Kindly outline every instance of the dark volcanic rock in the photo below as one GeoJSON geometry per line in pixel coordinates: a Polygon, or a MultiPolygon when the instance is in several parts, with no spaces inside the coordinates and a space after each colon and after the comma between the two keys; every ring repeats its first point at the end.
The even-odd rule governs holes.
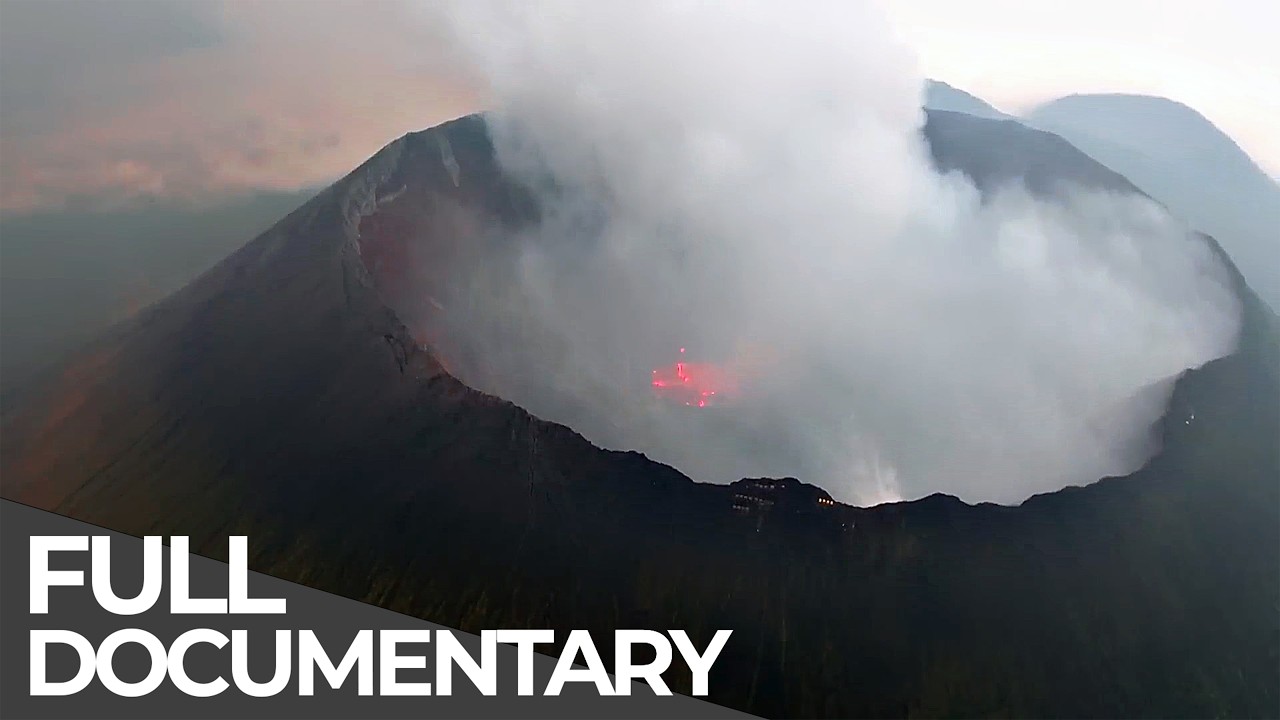
{"type": "MultiPolygon", "coordinates": [[[[769,716],[997,715],[1152,716],[1269,715],[1277,711],[1280,652],[1280,542],[1276,319],[1242,286],[1246,322],[1239,351],[1181,378],[1165,422],[1165,450],[1135,475],[1034,498],[1018,507],[970,506],[946,495],[868,509],[826,505],[794,522],[763,522],[733,510],[738,487],[703,485],[637,454],[602,451],[570,430],[462,385],[425,346],[443,321],[428,302],[403,318],[393,311],[408,292],[431,297],[451,274],[470,270],[473,220],[518,223],[537,216],[528,194],[502,179],[480,118],[471,117],[400,139],[180,292],[99,340],[4,428],[3,496],[123,531],[189,535],[198,551],[220,558],[228,534],[250,534],[254,569],[457,627],[685,628],[701,643],[720,627],[736,630],[711,683],[715,702],[769,716]],[[405,262],[415,252],[436,263],[405,262]]],[[[934,112],[926,129],[940,166],[966,171],[984,183],[1020,176],[1046,192],[1060,179],[1130,186],[1052,136],[999,122],[934,112]]],[[[767,492],[817,504],[821,490],[786,480],[767,492]]]]}
{"type": "Polygon", "coordinates": [[[925,131],[930,141],[935,163],[940,170],[964,172],[982,189],[987,190],[1012,181],[1022,181],[1034,192],[1049,194],[1070,185],[1128,193],[1139,192],[1127,179],[1094,161],[1057,135],[1030,128],[1013,119],[993,120],[952,111],[930,110],[927,115],[925,131]]]}

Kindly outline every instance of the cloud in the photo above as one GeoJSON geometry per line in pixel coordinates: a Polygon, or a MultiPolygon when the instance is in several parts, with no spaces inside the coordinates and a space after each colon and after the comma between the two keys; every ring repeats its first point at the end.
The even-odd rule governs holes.
{"type": "Polygon", "coordinates": [[[508,173],[540,190],[545,212],[516,262],[462,280],[473,310],[454,324],[477,363],[458,370],[466,379],[612,447],[640,449],[700,479],[723,483],[747,475],[794,475],[822,484],[839,498],[866,503],[944,491],[972,500],[1015,502],[1033,493],[1136,469],[1154,450],[1152,433],[1175,374],[1231,351],[1239,308],[1224,271],[1205,244],[1147,200],[1078,190],[1046,202],[1013,185],[984,197],[962,177],[937,173],[919,133],[922,78],[871,2],[783,4],[742,0],[729,9],[699,2],[494,4],[471,2],[429,7],[452,27],[460,56],[488,83],[498,155],[508,173]],[[671,407],[644,394],[647,369],[675,359],[679,347],[741,379],[738,396],[706,413],[671,407]]]}
{"type": "Polygon", "coordinates": [[[474,109],[475,100],[465,81],[432,57],[435,38],[403,2],[248,3],[195,0],[181,3],[129,2],[7,3],[2,10],[0,56],[0,210],[17,211],[76,202],[114,203],[146,195],[196,199],[254,189],[291,189],[328,182],[356,166],[391,139],[474,109]]]}

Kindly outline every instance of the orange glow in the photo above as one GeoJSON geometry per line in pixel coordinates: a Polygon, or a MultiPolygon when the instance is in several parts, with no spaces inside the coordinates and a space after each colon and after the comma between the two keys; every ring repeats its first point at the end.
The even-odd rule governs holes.
{"type": "MultiPolygon", "coordinates": [[[[710,363],[691,363],[681,359],[669,366],[652,370],[651,386],[656,396],[662,399],[692,407],[704,408],[714,404],[719,404],[737,387],[730,373],[721,367],[710,363]]],[[[680,352],[682,359],[686,350],[681,347],[680,352]]]]}

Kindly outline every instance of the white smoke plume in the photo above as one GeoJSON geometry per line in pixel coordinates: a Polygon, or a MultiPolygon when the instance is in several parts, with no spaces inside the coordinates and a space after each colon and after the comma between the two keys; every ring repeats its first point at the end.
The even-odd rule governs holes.
{"type": "Polygon", "coordinates": [[[545,213],[514,268],[470,281],[485,310],[459,322],[488,371],[467,379],[610,447],[639,449],[703,481],[728,482],[743,476],[792,475],[823,486],[839,499],[869,504],[945,491],[971,501],[1018,502],[1029,495],[1137,469],[1154,451],[1152,427],[1162,413],[1172,377],[1232,350],[1238,326],[1238,302],[1209,248],[1151,202],[1130,196],[1070,190],[1047,202],[1014,185],[983,197],[965,177],[935,171],[920,132],[922,77],[873,2],[571,2],[433,4],[428,11],[452,24],[460,53],[490,90],[490,124],[505,171],[542,191],[545,213]],[[702,411],[671,407],[646,395],[648,369],[673,360],[679,347],[737,377],[740,392],[723,406],[702,411]]]}

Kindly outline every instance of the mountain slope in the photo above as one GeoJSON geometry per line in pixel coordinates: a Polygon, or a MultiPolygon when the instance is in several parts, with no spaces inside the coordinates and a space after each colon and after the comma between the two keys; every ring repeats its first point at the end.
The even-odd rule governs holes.
{"type": "MultiPolygon", "coordinates": [[[[538,214],[527,192],[502,177],[481,118],[471,117],[402,138],[181,291],[98,341],[1,433],[3,496],[131,533],[187,534],[199,552],[221,557],[227,534],[250,534],[254,569],[456,627],[685,628],[701,643],[720,627],[736,631],[711,680],[712,701],[770,716],[1041,715],[1110,716],[1268,715],[1278,708],[1280,518],[1278,514],[1280,354],[1274,319],[1240,282],[1246,312],[1240,351],[1181,378],[1164,423],[1165,450],[1138,474],[1031,499],[1019,507],[970,506],[946,495],[868,509],[818,505],[809,485],[748,481],[730,487],[699,484],[638,454],[600,451],[572,432],[458,383],[387,305],[409,279],[427,293],[435,276],[467,271],[476,216],[515,226],[538,214]],[[415,250],[437,261],[425,277],[401,278],[396,258],[415,250]],[[736,495],[775,500],[773,512],[735,511],[736,495]]],[[[1043,133],[936,112],[925,129],[940,164],[985,179],[1030,176],[1051,188],[1055,164],[1103,183],[1121,181],[1043,133]],[[1026,149],[990,162],[986,138],[1026,149]]],[[[671,677],[674,689],[688,691],[688,678],[671,677]]]]}
{"type": "Polygon", "coordinates": [[[935,165],[942,171],[959,171],[972,178],[981,189],[988,190],[1013,181],[1024,182],[1033,192],[1050,196],[1064,185],[1076,185],[1094,189],[1136,194],[1142,192],[1123,176],[1097,163],[1059,136],[1030,128],[1013,119],[989,120],[966,113],[935,110],[928,113],[925,132],[929,139],[935,165]]]}
{"type": "Polygon", "coordinates": [[[925,109],[965,113],[982,118],[1000,120],[1013,118],[985,101],[969,93],[944,82],[928,79],[925,83],[925,98],[924,105],[925,109]]]}
{"type": "Polygon", "coordinates": [[[1280,306],[1280,185],[1268,176],[1226,135],[1192,108],[1163,98],[1116,94],[1112,95],[1073,95],[1044,104],[1027,114],[1026,122],[1061,136],[1092,157],[1126,177],[1198,229],[1215,237],[1234,259],[1250,284],[1273,309],[1280,306]]]}

